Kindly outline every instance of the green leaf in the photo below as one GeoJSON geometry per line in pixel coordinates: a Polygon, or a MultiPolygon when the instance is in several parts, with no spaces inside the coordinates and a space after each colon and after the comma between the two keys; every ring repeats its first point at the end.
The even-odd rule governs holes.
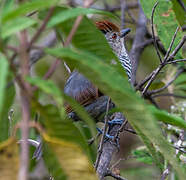
{"type": "Polygon", "coordinates": [[[151,155],[152,156],[152,160],[160,170],[163,170],[162,157],[158,151],[151,142],[149,138],[146,136],[144,134],[139,128],[134,125],[133,126],[135,129],[140,138],[141,138],[148,149],[148,151],[151,155]]]}
{"type": "Polygon", "coordinates": [[[9,11],[3,15],[2,22],[5,23],[5,22],[13,19],[19,16],[26,15],[26,13],[32,12],[33,11],[37,11],[52,7],[53,6],[55,6],[58,2],[60,0],[33,0],[35,1],[27,2],[23,3],[17,7],[13,10],[9,11]]]}
{"type": "Polygon", "coordinates": [[[7,137],[8,129],[7,125],[8,121],[2,121],[5,120],[4,117],[5,116],[8,116],[8,114],[5,115],[4,112],[4,111],[8,111],[7,110],[5,106],[7,106],[3,103],[5,103],[5,98],[6,88],[5,90],[6,86],[8,73],[8,63],[5,57],[0,53],[0,141],[2,141],[6,139],[7,137]]]}
{"type": "Polygon", "coordinates": [[[33,85],[37,86],[38,87],[44,92],[52,96],[58,105],[58,106],[60,110],[61,117],[65,117],[65,111],[63,105],[63,99],[61,91],[54,83],[53,81],[49,80],[44,80],[38,77],[27,77],[26,80],[33,85]]]}
{"type": "Polygon", "coordinates": [[[88,146],[87,141],[84,136],[72,121],[69,119],[68,118],[62,119],[60,113],[57,108],[53,105],[50,105],[42,106],[38,103],[35,101],[33,101],[32,104],[33,108],[40,114],[41,118],[40,120],[41,122],[44,126],[46,131],[49,136],[59,138],[59,139],[74,143],[78,144],[88,156],[91,160],[92,158],[91,154],[92,156],[91,148],[88,146]]]}
{"type": "Polygon", "coordinates": [[[176,15],[176,17],[181,27],[182,26],[185,24],[186,14],[184,10],[181,6],[177,0],[171,0],[171,1],[173,5],[173,9],[176,15]]]}
{"type": "Polygon", "coordinates": [[[169,114],[168,112],[161,110],[154,108],[156,107],[151,106],[150,109],[150,110],[158,120],[163,122],[166,123],[182,128],[186,129],[186,121],[183,119],[177,116],[169,114]]]}
{"type": "MultiPolygon", "coordinates": [[[[111,66],[115,66],[117,67],[119,71],[123,73],[123,75],[127,77],[125,72],[121,65],[121,64],[116,56],[113,52],[111,48],[103,34],[87,17],[83,17],[83,18],[75,34],[72,39],[72,45],[77,48],[81,50],[85,50],[91,52],[92,54],[96,54],[96,56],[100,57],[101,60],[105,62],[111,66]],[[113,63],[113,60],[115,60],[116,64],[113,63]]],[[[58,32],[62,32],[63,36],[67,37],[73,26],[76,18],[73,18],[63,22],[59,24],[56,28],[58,32]]],[[[60,9],[64,11],[64,8],[60,9]]]]}
{"type": "Polygon", "coordinates": [[[144,12],[144,13],[148,19],[151,19],[152,10],[154,6],[157,1],[158,0],[140,0],[140,3],[142,8],[144,12]]]}
{"type": "MultiPolygon", "coordinates": [[[[154,22],[157,26],[157,32],[160,39],[166,49],[168,49],[169,46],[173,36],[176,30],[176,28],[180,26],[178,20],[179,22],[179,19],[183,19],[185,15],[185,12],[183,17],[182,14],[181,16],[182,11],[178,12],[179,15],[176,16],[175,12],[173,10],[175,9],[175,5],[173,1],[174,6],[172,6],[172,1],[168,1],[152,0],[140,0],[140,2],[142,6],[142,8],[147,18],[151,19],[152,10],[156,2],[159,2],[155,10],[154,17],[154,22]],[[179,16],[180,17],[177,21],[177,17],[179,16]]],[[[181,28],[180,28],[177,34],[177,36],[173,45],[172,51],[183,37],[183,33],[181,32],[181,28]]],[[[180,50],[175,58],[181,59],[182,57],[182,53],[180,50]]]]}
{"type": "Polygon", "coordinates": [[[152,164],[153,160],[151,156],[148,152],[146,148],[139,148],[135,150],[132,152],[133,155],[137,160],[146,164],[152,164]]]}
{"type": "Polygon", "coordinates": [[[126,77],[125,79],[113,66],[108,65],[99,59],[100,58],[87,52],[78,52],[68,48],[62,48],[60,49],[48,49],[47,52],[59,58],[67,58],[68,62],[70,61],[74,64],[76,68],[88,78],[96,85],[98,86],[101,91],[105,94],[109,95],[114,102],[118,107],[124,114],[131,125],[136,129],[141,131],[150,141],[154,147],[157,147],[165,159],[172,165],[173,169],[175,169],[179,176],[179,178],[183,180],[186,179],[185,168],[181,166],[175,156],[175,150],[164,137],[160,128],[157,120],[153,114],[149,110],[149,106],[145,104],[144,100],[143,100],[133,91],[128,82],[126,77]]]}
{"type": "MultiPolygon", "coordinates": [[[[87,157],[83,152],[78,145],[71,142],[56,138],[48,136],[47,134],[43,134],[43,138],[50,148],[55,154],[57,161],[57,166],[59,166],[63,169],[64,173],[68,176],[68,179],[75,179],[88,180],[86,179],[93,180],[97,180],[97,176],[92,164],[90,162],[87,157]]],[[[56,178],[59,179],[59,177],[56,178]]]]}
{"type": "Polygon", "coordinates": [[[14,19],[14,21],[12,21],[5,23],[2,27],[1,32],[1,36],[2,38],[6,38],[11,35],[27,28],[37,23],[36,22],[36,21],[32,19],[25,17],[22,17],[14,19]]]}
{"type": "MultiPolygon", "coordinates": [[[[157,31],[158,35],[166,50],[167,50],[170,45],[171,41],[176,30],[176,28],[180,26],[176,18],[176,16],[173,10],[172,3],[169,1],[160,1],[157,6],[154,16],[155,23],[157,26],[157,31]]],[[[173,45],[172,50],[176,47],[182,38],[183,36],[183,34],[180,27],[180,29],[178,31],[176,38],[173,45]]],[[[176,58],[181,59],[182,57],[182,53],[183,52],[179,51],[176,56],[176,58]]]]}
{"type": "Polygon", "coordinates": [[[94,121],[85,110],[83,107],[78,104],[75,100],[70,97],[65,95],[66,94],[63,94],[64,98],[70,105],[80,118],[87,124],[90,129],[92,137],[95,137],[96,135],[96,126],[94,121]]]}
{"type": "MultiPolygon", "coordinates": [[[[2,116],[0,116],[0,142],[5,140],[8,139],[10,130],[11,129],[10,124],[8,117],[8,114],[10,110],[10,108],[12,105],[14,101],[15,93],[15,88],[14,84],[11,84],[8,88],[6,85],[5,89],[6,88],[4,95],[5,96],[4,98],[4,102],[2,110],[2,116]]],[[[8,79],[7,77],[8,82],[12,81],[12,77],[9,75],[8,79]]]]}
{"type": "Polygon", "coordinates": [[[179,76],[174,82],[174,83],[176,86],[181,84],[185,84],[186,82],[186,73],[183,73],[180,75],[179,76]]]}
{"type": "Polygon", "coordinates": [[[43,145],[43,158],[45,163],[47,167],[49,172],[55,180],[66,180],[67,178],[67,177],[64,172],[60,165],[60,164],[57,157],[53,151],[48,144],[44,142],[43,145]]]}
{"type": "Polygon", "coordinates": [[[95,14],[105,15],[109,16],[113,18],[116,18],[116,16],[111,13],[104,11],[94,9],[86,8],[71,8],[67,9],[67,8],[62,9],[62,7],[61,7],[59,12],[58,12],[52,17],[48,23],[47,27],[49,27],[50,28],[70,19],[74,18],[80,15],[95,14]]]}
{"type": "MultiPolygon", "coordinates": [[[[64,94],[63,95],[60,89],[59,91],[59,89],[52,81],[48,80],[44,80],[37,77],[31,78],[32,77],[27,77],[26,80],[33,85],[37,86],[38,87],[44,92],[48,94],[52,95],[52,96],[56,101],[58,105],[59,111],[60,109],[61,118],[65,118],[65,111],[63,105],[63,99],[71,105],[72,107],[77,113],[82,120],[84,120],[88,126],[90,130],[91,137],[95,137],[96,135],[96,128],[94,120],[90,117],[86,111],[74,100],[64,94]]],[[[94,156],[92,151],[92,157],[94,156]]]]}

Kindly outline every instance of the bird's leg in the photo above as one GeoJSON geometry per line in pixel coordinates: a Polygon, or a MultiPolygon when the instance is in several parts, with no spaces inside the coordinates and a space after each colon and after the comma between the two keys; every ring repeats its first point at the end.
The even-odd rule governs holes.
{"type": "MultiPolygon", "coordinates": [[[[106,132],[105,137],[108,139],[114,140],[115,137],[110,135],[107,133],[106,132]]],[[[99,134],[103,134],[103,130],[97,127],[98,128],[96,128],[99,134]]]]}

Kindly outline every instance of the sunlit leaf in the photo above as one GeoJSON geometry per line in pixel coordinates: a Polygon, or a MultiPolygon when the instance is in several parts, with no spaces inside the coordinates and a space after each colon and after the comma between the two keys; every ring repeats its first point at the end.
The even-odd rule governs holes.
{"type": "Polygon", "coordinates": [[[98,179],[94,169],[92,165],[88,159],[79,146],[70,142],[55,138],[52,138],[45,134],[43,136],[45,141],[54,153],[60,165],[64,172],[67,176],[69,180],[78,179],[85,180],[89,179],[90,180],[96,180],[98,179]]]}
{"type": "MultiPolygon", "coordinates": [[[[168,48],[170,44],[177,27],[179,27],[180,26],[177,20],[176,21],[176,16],[173,10],[172,3],[169,1],[160,1],[156,9],[154,19],[155,17],[155,23],[157,26],[157,32],[160,39],[166,49],[168,49],[168,48]]],[[[172,50],[176,47],[182,38],[183,36],[183,34],[180,28],[177,34],[172,50]]],[[[183,52],[179,51],[176,57],[181,59],[182,57],[182,53],[183,52]]]]}

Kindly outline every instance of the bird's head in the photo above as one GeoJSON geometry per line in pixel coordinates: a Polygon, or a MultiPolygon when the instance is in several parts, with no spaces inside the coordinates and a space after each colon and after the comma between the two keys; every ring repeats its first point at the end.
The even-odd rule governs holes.
{"type": "Polygon", "coordinates": [[[96,22],[96,24],[97,28],[103,32],[107,40],[111,47],[118,56],[120,55],[123,48],[123,39],[130,31],[130,29],[128,28],[120,30],[116,25],[108,21],[105,20],[103,21],[96,22]]]}

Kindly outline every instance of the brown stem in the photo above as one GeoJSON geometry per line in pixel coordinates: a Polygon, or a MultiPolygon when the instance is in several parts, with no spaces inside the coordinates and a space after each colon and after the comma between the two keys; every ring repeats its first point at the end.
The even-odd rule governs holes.
{"type": "Polygon", "coordinates": [[[32,38],[27,48],[27,50],[29,50],[33,44],[39,37],[44,30],[48,22],[54,11],[55,7],[51,7],[49,10],[49,11],[42,24],[32,38]]]}
{"type": "Polygon", "coordinates": [[[109,97],[107,104],[106,112],[104,125],[103,132],[99,146],[98,153],[95,165],[95,167],[96,171],[99,164],[103,148],[103,145],[106,133],[107,133],[108,123],[109,118],[108,117],[109,106],[110,102],[110,98],[109,97]]]}
{"type": "Polygon", "coordinates": [[[22,180],[27,180],[28,173],[29,153],[29,149],[27,139],[28,139],[29,129],[30,109],[30,103],[29,98],[27,92],[30,92],[30,86],[26,81],[25,83],[24,79],[29,73],[29,57],[27,51],[28,42],[27,38],[27,34],[26,30],[23,30],[20,34],[19,41],[20,39],[20,47],[19,54],[21,63],[21,77],[24,88],[22,87],[20,87],[20,92],[21,102],[22,112],[21,131],[21,137],[22,141],[21,146],[21,153],[20,157],[21,159],[20,164],[19,179],[22,180]]]}

